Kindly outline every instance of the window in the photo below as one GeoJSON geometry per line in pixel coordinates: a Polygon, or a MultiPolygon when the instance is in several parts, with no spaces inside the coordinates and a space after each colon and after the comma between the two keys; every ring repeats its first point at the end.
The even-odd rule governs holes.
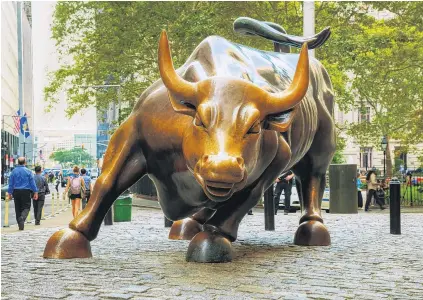
{"type": "Polygon", "coordinates": [[[359,122],[370,122],[370,107],[364,107],[359,110],[359,122]]]}
{"type": "Polygon", "coordinates": [[[372,148],[370,147],[363,147],[361,148],[360,149],[360,168],[364,168],[367,170],[368,168],[372,168],[372,148]]]}

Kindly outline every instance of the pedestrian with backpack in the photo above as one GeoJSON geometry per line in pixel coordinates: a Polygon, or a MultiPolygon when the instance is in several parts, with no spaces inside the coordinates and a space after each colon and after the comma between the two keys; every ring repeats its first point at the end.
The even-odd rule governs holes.
{"type": "Polygon", "coordinates": [[[92,188],[91,177],[87,175],[87,173],[86,169],[82,168],[81,171],[81,175],[84,181],[85,185],[85,197],[82,198],[82,209],[84,209],[90,198],[90,196],[92,188]]]}
{"type": "Polygon", "coordinates": [[[73,174],[69,176],[69,177],[65,191],[65,194],[69,194],[68,195],[72,203],[72,213],[74,218],[78,215],[81,204],[81,199],[85,197],[85,185],[84,181],[82,177],[79,173],[80,170],[78,166],[74,166],[73,170],[73,174]]]}
{"type": "Polygon", "coordinates": [[[40,225],[41,215],[42,215],[42,211],[45,201],[45,195],[50,194],[50,192],[47,180],[41,174],[41,166],[36,166],[34,170],[35,170],[35,173],[34,180],[38,190],[38,198],[32,200],[34,209],[34,213],[35,225],[40,225]]]}

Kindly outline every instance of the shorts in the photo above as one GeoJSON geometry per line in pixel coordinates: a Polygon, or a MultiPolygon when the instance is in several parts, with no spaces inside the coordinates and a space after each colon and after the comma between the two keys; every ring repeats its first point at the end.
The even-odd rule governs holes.
{"type": "Polygon", "coordinates": [[[69,198],[72,200],[79,199],[81,199],[81,194],[71,194],[69,198]]]}

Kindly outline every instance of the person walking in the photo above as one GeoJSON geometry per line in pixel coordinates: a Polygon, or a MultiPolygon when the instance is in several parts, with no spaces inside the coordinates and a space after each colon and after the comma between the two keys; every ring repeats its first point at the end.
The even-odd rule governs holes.
{"type": "Polygon", "coordinates": [[[276,186],[274,198],[275,212],[275,216],[277,213],[277,211],[279,207],[279,200],[283,190],[284,192],[284,207],[285,205],[284,211],[284,215],[288,215],[290,208],[290,199],[294,175],[292,171],[289,171],[279,176],[276,180],[276,186]]]}
{"type": "Polygon", "coordinates": [[[81,200],[84,196],[85,188],[85,184],[83,178],[79,175],[80,170],[78,166],[74,166],[73,170],[73,174],[69,176],[69,177],[65,191],[65,194],[68,194],[69,197],[72,202],[72,213],[74,218],[78,215],[81,204],[81,200]]]}
{"type": "Polygon", "coordinates": [[[86,169],[82,168],[81,171],[81,175],[84,181],[85,187],[85,196],[86,197],[82,198],[82,209],[84,209],[90,198],[90,196],[92,188],[92,184],[90,176],[87,175],[87,173],[86,169]]]}
{"type": "Polygon", "coordinates": [[[62,170],[61,172],[60,170],[57,176],[55,188],[57,193],[59,192],[59,189],[58,188],[61,183],[63,180],[62,170]]]}
{"type": "Polygon", "coordinates": [[[45,195],[49,194],[50,192],[49,188],[48,183],[45,178],[41,174],[41,166],[36,166],[34,170],[35,170],[36,175],[34,176],[34,180],[38,190],[38,199],[33,199],[35,225],[40,225],[41,215],[42,215],[42,211],[45,201],[45,195]]]}
{"type": "Polygon", "coordinates": [[[372,197],[374,197],[381,210],[385,209],[382,202],[380,200],[377,196],[377,195],[376,191],[379,185],[376,179],[376,175],[375,171],[371,170],[372,171],[369,171],[366,177],[367,185],[367,194],[365,206],[365,211],[370,211],[369,208],[371,201],[372,197]]]}
{"type": "Polygon", "coordinates": [[[358,207],[361,208],[363,207],[363,199],[361,189],[362,183],[360,177],[361,175],[359,171],[357,174],[357,177],[356,182],[358,193],[358,207]]]}
{"type": "Polygon", "coordinates": [[[31,205],[31,191],[33,194],[33,199],[38,199],[38,190],[36,185],[34,179],[33,175],[31,171],[25,167],[26,161],[25,157],[18,157],[18,164],[12,172],[10,176],[8,191],[9,195],[9,200],[11,200],[13,195],[15,205],[16,219],[20,230],[24,230],[24,223],[30,211],[31,205]]]}

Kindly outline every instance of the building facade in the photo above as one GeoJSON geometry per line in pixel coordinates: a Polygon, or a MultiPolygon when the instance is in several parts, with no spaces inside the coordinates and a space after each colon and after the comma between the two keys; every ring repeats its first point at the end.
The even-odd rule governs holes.
{"type": "Polygon", "coordinates": [[[1,20],[2,24],[1,37],[2,48],[1,55],[2,68],[1,69],[1,98],[2,128],[1,161],[3,170],[13,167],[17,157],[21,155],[27,156],[28,163],[32,164],[33,141],[34,136],[31,131],[33,128],[33,107],[32,66],[32,32],[30,20],[31,6],[29,2],[18,2],[6,1],[1,3],[1,20]],[[17,115],[18,109],[22,114],[27,113],[27,128],[30,134],[25,140],[24,135],[19,133],[19,128],[17,115]]]}
{"type": "MultiPolygon", "coordinates": [[[[346,140],[346,146],[343,152],[346,163],[357,164],[357,168],[364,171],[374,168],[378,169],[382,171],[386,165],[386,158],[382,149],[381,146],[375,147],[370,145],[359,145],[350,137],[345,135],[343,136],[346,140]]],[[[419,154],[415,152],[407,153],[401,150],[401,146],[399,142],[391,139],[389,146],[390,155],[394,173],[395,171],[396,160],[400,166],[398,166],[402,172],[409,170],[414,170],[420,167],[418,159],[419,154]]],[[[370,107],[365,107],[363,111],[356,109],[345,113],[336,108],[334,115],[335,122],[342,126],[347,123],[367,122],[371,120],[372,116],[372,112],[370,107]]],[[[377,139],[374,144],[381,145],[382,136],[374,138],[377,139]]],[[[417,149],[423,149],[423,144],[417,145],[417,149]]]]}
{"type": "Polygon", "coordinates": [[[81,147],[87,151],[95,160],[97,156],[97,147],[96,134],[75,134],[74,137],[74,143],[75,147],[81,147]]]}

